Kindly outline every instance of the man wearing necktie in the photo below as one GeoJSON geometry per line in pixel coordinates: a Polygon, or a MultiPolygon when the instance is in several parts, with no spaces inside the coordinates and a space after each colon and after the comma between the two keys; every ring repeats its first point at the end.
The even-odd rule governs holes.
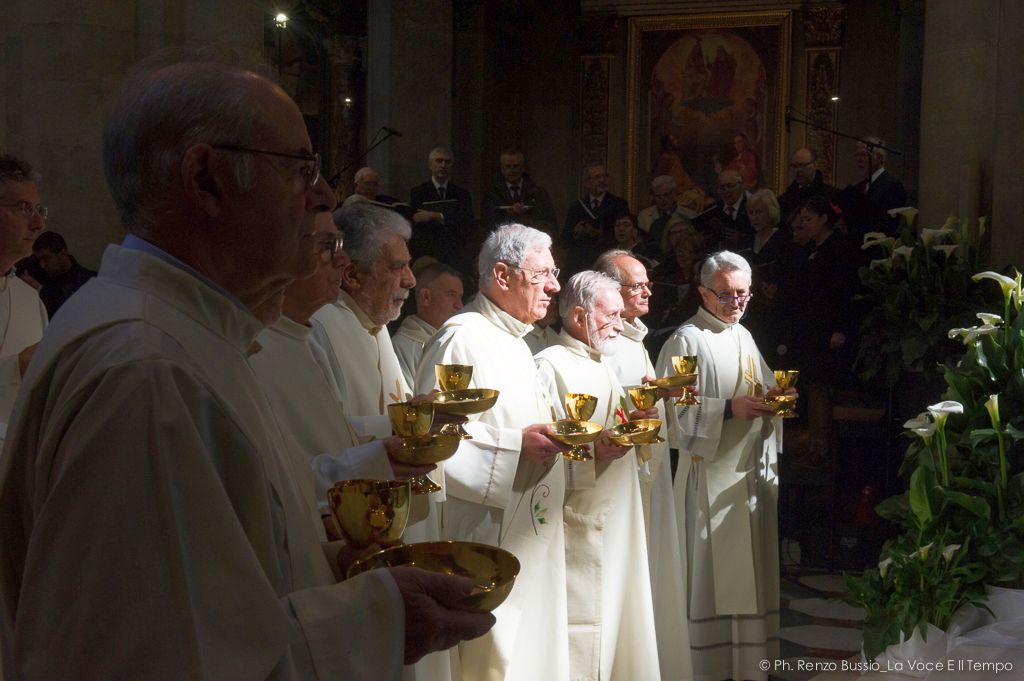
{"type": "Polygon", "coordinates": [[[451,182],[450,178],[453,165],[453,156],[450,150],[439,147],[432,150],[428,157],[428,165],[431,175],[429,180],[413,188],[410,193],[410,205],[416,209],[412,217],[412,237],[409,244],[409,250],[414,261],[421,256],[428,255],[465,272],[471,256],[475,254],[474,221],[471,196],[467,190],[451,182]],[[440,204],[442,200],[456,203],[440,204]]]}
{"type": "Polygon", "coordinates": [[[608,192],[608,172],[602,163],[591,163],[583,169],[582,181],[585,192],[583,197],[571,203],[568,209],[559,244],[564,253],[562,260],[566,265],[566,271],[569,275],[588,268],[598,255],[614,242],[613,227],[616,219],[630,212],[626,200],[608,192]]]}
{"type": "Polygon", "coordinates": [[[515,222],[543,231],[554,237],[556,233],[556,220],[552,202],[547,191],[534,183],[525,171],[525,158],[521,150],[509,149],[500,154],[500,173],[491,186],[483,195],[481,214],[481,228],[485,235],[500,225],[515,222]]]}
{"type": "Polygon", "coordinates": [[[746,212],[746,196],[741,175],[735,170],[723,170],[718,176],[717,191],[720,201],[713,209],[701,215],[694,221],[697,228],[704,236],[708,251],[713,251],[722,248],[741,250],[750,246],[753,240],[753,231],[746,212]]]}

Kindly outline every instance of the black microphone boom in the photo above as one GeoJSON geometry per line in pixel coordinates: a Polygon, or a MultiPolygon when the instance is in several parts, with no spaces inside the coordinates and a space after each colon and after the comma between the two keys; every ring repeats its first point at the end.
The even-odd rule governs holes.
{"type": "Polygon", "coordinates": [[[372,150],[392,136],[402,136],[402,133],[386,126],[381,127],[388,135],[373,143],[362,153],[339,170],[327,181],[332,187],[337,188],[336,184],[342,173],[346,171],[368,155],[372,150]]]}

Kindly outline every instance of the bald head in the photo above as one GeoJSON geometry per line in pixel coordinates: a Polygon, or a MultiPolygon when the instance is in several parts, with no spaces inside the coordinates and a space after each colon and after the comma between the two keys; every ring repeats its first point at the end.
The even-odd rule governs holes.
{"type": "Polygon", "coordinates": [[[370,200],[376,200],[380,187],[380,179],[378,174],[372,167],[363,167],[358,170],[354,177],[354,185],[353,192],[370,200]]]}
{"type": "Polygon", "coordinates": [[[817,169],[816,162],[816,154],[812,149],[804,147],[795,151],[791,157],[790,164],[790,168],[798,185],[806,187],[812,183],[815,177],[817,169]]]}

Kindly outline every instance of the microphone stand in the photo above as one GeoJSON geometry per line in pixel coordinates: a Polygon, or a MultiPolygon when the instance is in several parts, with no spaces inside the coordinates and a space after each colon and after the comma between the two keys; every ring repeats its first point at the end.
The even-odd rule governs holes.
{"type": "MultiPolygon", "coordinates": [[[[386,135],[370,145],[364,152],[337,171],[328,181],[332,188],[336,189],[338,180],[342,174],[363,159],[374,149],[381,144],[396,135],[385,127],[380,128],[386,135]]],[[[381,134],[379,130],[377,134],[381,134]]]]}
{"type": "Polygon", "coordinates": [[[791,109],[787,109],[785,117],[787,127],[791,120],[806,125],[812,129],[825,132],[863,144],[867,148],[868,156],[868,169],[866,190],[870,188],[872,175],[874,174],[873,161],[873,154],[876,149],[881,149],[889,153],[896,155],[903,155],[900,151],[875,142],[820,125],[816,123],[794,116],[791,109]]]}

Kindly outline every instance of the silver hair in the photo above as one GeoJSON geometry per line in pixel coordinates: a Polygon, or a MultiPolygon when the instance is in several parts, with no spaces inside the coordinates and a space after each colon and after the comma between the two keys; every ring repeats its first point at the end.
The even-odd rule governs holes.
{"type": "Polygon", "coordinates": [[[379,175],[373,168],[369,167],[361,167],[355,174],[353,178],[353,183],[358,183],[370,173],[373,173],[379,175]]]}
{"type": "Polygon", "coordinates": [[[673,176],[667,175],[662,175],[654,178],[651,182],[651,188],[652,192],[667,191],[675,191],[678,187],[677,182],[673,176]]]}
{"type": "Polygon", "coordinates": [[[751,277],[751,268],[747,260],[741,256],[731,251],[719,251],[708,257],[701,266],[700,277],[701,284],[706,288],[710,288],[714,275],[719,272],[741,271],[751,277]]]}
{"type": "Polygon", "coordinates": [[[428,162],[432,160],[435,154],[443,154],[453,159],[455,158],[451,150],[446,147],[440,146],[431,150],[428,155],[428,162]]]}
{"type": "MultiPolygon", "coordinates": [[[[177,198],[167,189],[179,184],[180,163],[189,148],[201,143],[243,146],[254,146],[257,131],[261,128],[260,109],[249,81],[261,75],[242,66],[201,56],[170,64],[171,55],[162,53],[144,62],[127,77],[108,117],[103,134],[105,175],[124,227],[129,231],[144,231],[174,207],[177,198]]],[[[240,187],[247,191],[253,187],[249,154],[226,152],[225,157],[240,187]]]]}
{"type": "Polygon", "coordinates": [[[609,277],[618,281],[621,286],[622,273],[615,261],[621,257],[627,257],[634,258],[633,252],[623,249],[611,249],[601,254],[593,264],[592,269],[609,277]]]}
{"type": "Polygon", "coordinates": [[[365,202],[358,202],[336,210],[333,214],[335,224],[344,234],[344,244],[343,249],[349,256],[353,262],[364,268],[372,267],[383,252],[385,240],[388,234],[396,234],[407,242],[411,237],[411,227],[408,221],[397,212],[365,202]]]}
{"type": "Polygon", "coordinates": [[[618,292],[621,284],[616,280],[600,272],[589,270],[584,270],[573,275],[559,294],[559,314],[564,324],[575,307],[580,306],[588,313],[593,311],[596,297],[601,291],[610,290],[618,292]]]}
{"type": "Polygon", "coordinates": [[[499,261],[515,267],[520,267],[530,253],[552,248],[552,238],[544,232],[521,224],[511,223],[497,228],[488,236],[481,249],[478,259],[478,273],[482,284],[493,279],[493,268],[499,261]]]}
{"type": "Polygon", "coordinates": [[[763,188],[750,195],[747,200],[747,210],[749,211],[750,206],[755,203],[761,204],[766,207],[771,224],[775,226],[779,225],[781,218],[781,209],[775,194],[769,189],[763,188]]]}

